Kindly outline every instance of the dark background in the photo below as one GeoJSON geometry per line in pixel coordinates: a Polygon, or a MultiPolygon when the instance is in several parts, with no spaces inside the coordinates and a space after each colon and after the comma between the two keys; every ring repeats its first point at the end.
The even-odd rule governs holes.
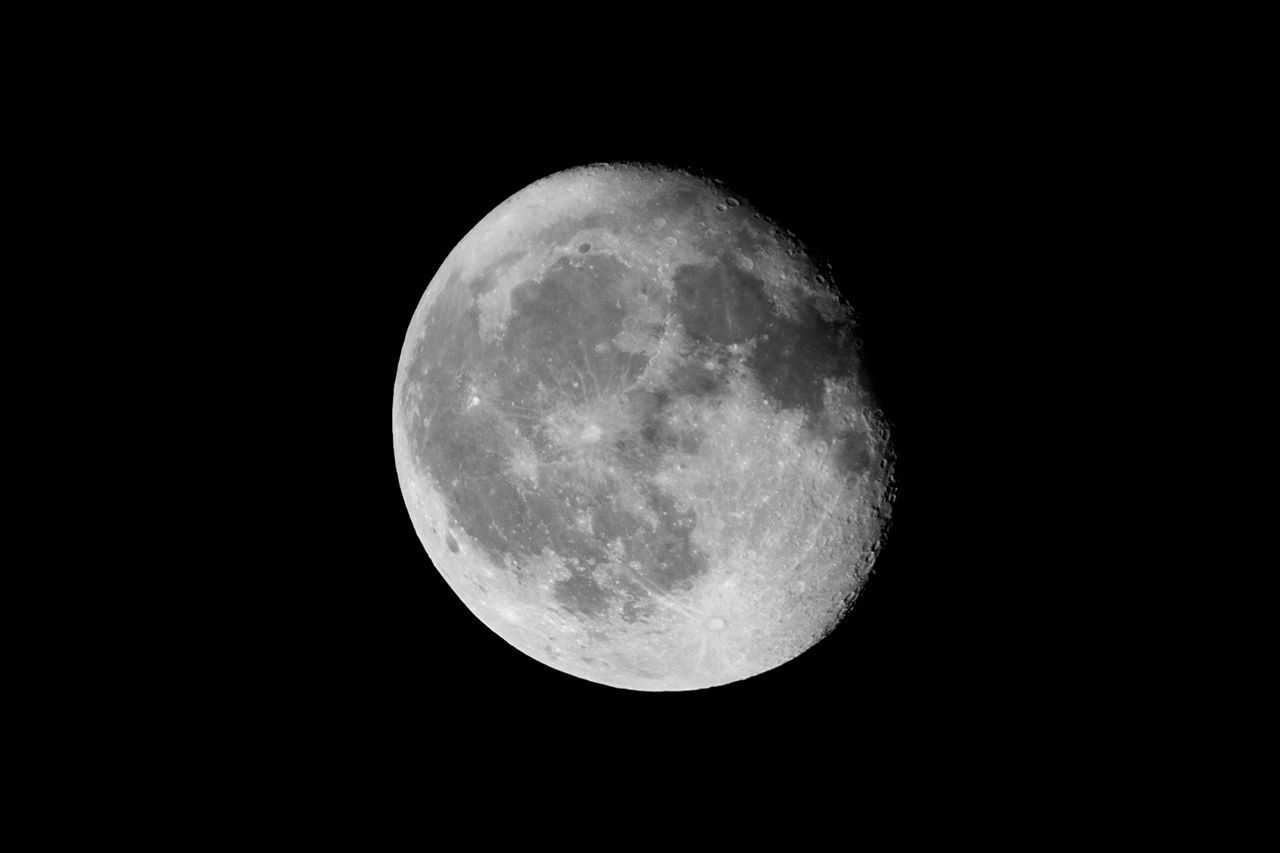
{"type": "MultiPolygon", "coordinates": [[[[1073,701],[1059,646],[1087,642],[1097,626],[1054,602],[1112,567],[1100,510],[1126,503],[1106,475],[1125,461],[1124,438],[1097,452],[1084,449],[1114,418],[1091,397],[1097,368],[1081,365],[1095,334],[1072,314],[1103,315],[1145,261],[1117,271],[1096,249],[1129,240],[1137,208],[1118,192],[1164,140],[1117,149],[1117,121],[1083,122],[1103,98],[1069,89],[1093,56],[1073,43],[1049,75],[957,38],[957,57],[933,57],[915,25],[890,33],[814,20],[805,29],[829,28],[841,43],[827,48],[796,38],[802,57],[776,52],[775,16],[749,14],[754,39],[689,39],[678,24],[637,51],[618,46],[609,32],[526,39],[509,53],[489,41],[488,29],[406,28],[407,47],[392,45],[386,25],[366,39],[350,36],[345,13],[336,38],[309,38],[299,20],[264,38],[266,61],[256,65],[236,40],[219,41],[192,76],[141,59],[136,85],[109,88],[99,121],[76,132],[74,162],[97,148],[114,183],[99,199],[103,214],[127,229],[126,258],[104,265],[122,284],[89,283],[111,297],[134,290],[135,266],[156,266],[163,286],[141,301],[166,343],[144,340],[143,388],[182,398],[185,410],[162,421],[177,435],[164,522],[141,518],[127,532],[149,541],[158,526],[174,540],[160,574],[127,591],[137,609],[98,608],[137,635],[139,655],[111,655],[109,675],[138,661],[155,698],[140,708],[128,682],[110,684],[75,707],[78,716],[117,703],[147,731],[185,772],[205,768],[189,751],[201,747],[231,773],[215,809],[251,787],[265,812],[299,789],[337,792],[319,827],[360,790],[391,811],[419,809],[469,838],[504,820],[506,806],[545,791],[558,802],[526,830],[579,830],[584,795],[612,798],[610,838],[675,826],[671,813],[754,829],[756,816],[781,813],[797,833],[859,824],[862,790],[886,786],[880,777],[834,786],[821,768],[853,778],[871,752],[899,771],[886,793],[907,804],[941,774],[964,805],[986,797],[978,782],[994,762],[1029,799],[1018,765],[1056,772],[1036,754],[1070,742],[1074,710],[1106,721],[1108,696],[1073,701]],[[557,672],[512,649],[468,613],[431,566],[408,518],[396,477],[389,420],[395,373],[407,325],[427,283],[453,246],[493,207],[534,180],[568,167],[613,159],[688,167],[718,178],[826,257],[860,318],[866,356],[896,439],[898,498],[886,547],[854,610],[832,635],[790,663],[742,682],[692,693],[643,694],[595,685],[557,672]],[[444,789],[481,806],[483,819],[460,826],[437,793],[444,789]],[[117,97],[165,85],[132,116],[121,113],[117,97]],[[1091,497],[1059,507],[1046,495],[1083,482],[1091,497]],[[141,195],[148,219],[135,227],[118,204],[141,195]],[[703,809],[708,789],[730,795],[730,809],[703,809]],[[640,796],[615,796],[617,783],[653,782],[640,796]],[[1072,369],[1051,374],[1044,358],[1053,346],[1072,369]],[[463,55],[429,67],[448,41],[463,55]],[[142,193],[138,178],[152,173],[160,192],[142,193]],[[170,382],[156,372],[173,362],[184,372],[170,382]],[[814,807],[824,788],[836,807],[814,807]],[[1098,160],[1116,170],[1095,178],[1098,160]]],[[[1138,60],[1143,79],[1111,100],[1116,117],[1135,114],[1161,70],[1138,60]]],[[[113,400],[101,411],[55,410],[54,418],[110,417],[145,435],[153,429],[113,400]]],[[[123,547],[88,567],[112,584],[123,547]]],[[[1041,52],[1037,33],[1014,41],[1028,58],[1041,52]]],[[[1147,282],[1152,303],[1168,296],[1147,282]]]]}
{"type": "MultiPolygon", "coordinates": [[[[505,50],[486,27],[455,28],[433,8],[431,25],[354,35],[344,11],[333,37],[311,37],[299,16],[263,39],[258,63],[236,39],[218,40],[190,76],[142,56],[134,84],[107,82],[99,119],[76,130],[66,168],[95,153],[111,183],[93,213],[130,232],[107,263],[70,239],[63,248],[99,266],[87,283],[112,301],[129,292],[162,342],[141,334],[140,377],[107,375],[184,406],[160,420],[175,445],[159,524],[109,488],[90,492],[138,517],[125,532],[146,543],[166,533],[161,571],[125,591],[132,608],[102,597],[107,683],[73,707],[79,719],[114,705],[186,775],[211,766],[215,811],[251,798],[267,814],[294,796],[312,806],[299,824],[324,828],[362,794],[388,814],[425,814],[421,829],[472,838],[507,823],[531,838],[571,833],[585,840],[592,813],[608,822],[607,838],[670,838],[683,820],[753,831],[764,817],[783,817],[793,847],[847,825],[857,837],[868,791],[881,791],[915,812],[894,829],[954,828],[936,815],[941,801],[975,813],[989,831],[1060,775],[1069,812],[1038,831],[1070,825],[1122,749],[1091,768],[1082,792],[1058,768],[1088,761],[1088,723],[1114,724],[1117,690],[1142,662],[1122,656],[1110,683],[1062,652],[1092,644],[1111,657],[1086,597],[1107,598],[1106,579],[1142,561],[1137,547],[1117,554],[1108,541],[1135,499],[1111,476],[1132,451],[1094,389],[1111,372],[1136,389],[1147,377],[1090,361],[1096,326],[1127,290],[1153,306],[1171,298],[1141,252],[1119,265],[1109,251],[1133,239],[1148,189],[1132,177],[1147,166],[1167,199],[1179,194],[1182,163],[1150,168],[1182,126],[1124,143],[1166,70],[1135,55],[1133,82],[1077,86],[1096,56],[1075,40],[1034,74],[1043,32],[990,27],[1012,56],[932,24],[955,52],[935,54],[917,23],[893,31],[806,17],[787,57],[777,15],[744,12],[752,37],[687,35],[681,17],[619,9],[664,29],[633,50],[591,14],[579,39],[552,10],[531,10],[557,27],[505,50]],[[405,330],[427,283],[455,244],[495,205],[535,180],[571,166],[616,159],[687,167],[714,176],[825,255],[860,319],[864,350],[896,441],[898,499],[884,552],[852,612],[833,634],[792,662],[743,682],[690,693],[646,694],[599,686],[556,672],[511,648],[469,614],[429,563],[403,506],[391,448],[390,403],[405,330]],[[530,822],[508,820],[511,805],[553,798],[530,822]],[[137,638],[137,654],[118,654],[109,641],[121,625],[137,638]],[[155,296],[134,286],[137,267],[161,273],[155,296]],[[139,200],[149,216],[135,224],[122,204],[139,200]],[[459,820],[454,802],[473,803],[480,820],[459,820]],[[118,103],[143,92],[137,122],[118,103]],[[143,691],[115,673],[137,667],[143,691]],[[998,797],[984,782],[1001,773],[998,797]]],[[[94,412],[71,400],[46,416],[91,424],[108,417],[148,440],[157,429],[113,399],[94,412]]],[[[133,554],[121,546],[87,565],[108,586],[133,554]]],[[[120,744],[122,771],[134,768],[133,739],[107,730],[102,740],[120,744]]],[[[1126,616],[1124,628],[1152,648],[1162,640],[1126,616]]],[[[50,193],[51,203],[80,213],[79,200],[50,193]]],[[[186,797],[174,773],[156,779],[186,797]]],[[[175,33],[168,49],[191,54],[175,33]]]]}
{"type": "Polygon", "coordinates": [[[662,738],[711,727],[728,739],[787,731],[770,749],[800,748],[818,730],[926,747],[956,744],[1020,720],[1044,697],[1029,692],[1029,679],[1044,663],[1025,632],[1040,619],[1042,549],[1023,524],[1013,471],[1024,467],[1020,391],[1036,374],[1019,347],[1034,331],[1022,265],[1037,237],[1013,149],[990,137],[970,139],[956,121],[883,123],[857,132],[802,126],[745,129],[729,120],[608,127],[491,116],[441,126],[399,113],[371,110],[294,138],[278,151],[280,196],[288,198],[286,236],[298,261],[287,277],[295,329],[279,454],[293,477],[273,524],[272,579],[264,590],[264,613],[287,613],[263,656],[266,684],[370,738],[370,748],[400,748],[413,755],[508,743],[522,753],[589,755],[599,739],[643,730],[662,738]],[[407,326],[428,282],[454,245],[492,208],[536,179],[578,165],[617,159],[689,168],[714,177],[796,234],[832,265],[836,281],[857,310],[874,387],[895,431],[898,497],[886,546],[852,612],[828,638],[783,667],[738,683],[691,693],[645,694],[597,685],[557,672],[510,647],[473,617],[433,568],[409,520],[397,481],[390,430],[392,388],[407,326]]]}

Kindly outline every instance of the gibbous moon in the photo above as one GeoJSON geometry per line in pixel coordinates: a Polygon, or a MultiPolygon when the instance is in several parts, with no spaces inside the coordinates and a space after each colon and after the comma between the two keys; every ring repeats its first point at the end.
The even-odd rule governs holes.
{"type": "Polygon", "coordinates": [[[890,436],[865,384],[852,309],[796,239],[709,180],[678,171],[631,165],[598,165],[558,173],[524,188],[491,212],[454,248],[430,283],[407,329],[392,401],[394,450],[405,503],[431,560],[459,599],[484,625],[536,661],[586,680],[638,691],[690,690],[734,682],[772,669],[803,653],[840,622],[869,574],[889,515],[892,492],[890,436]]]}

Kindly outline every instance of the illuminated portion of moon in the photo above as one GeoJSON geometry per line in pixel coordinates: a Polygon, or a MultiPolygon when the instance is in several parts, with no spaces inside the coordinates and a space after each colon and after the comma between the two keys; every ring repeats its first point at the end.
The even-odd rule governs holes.
{"type": "Polygon", "coordinates": [[[833,628],[848,609],[872,567],[893,500],[889,434],[863,380],[852,312],[796,240],[711,182],[682,172],[636,166],[593,166],[554,175],[525,188],[490,213],[452,251],[431,282],[409,325],[395,384],[392,419],[395,456],[408,512],[433,563],[470,612],[513,646],[551,667],[594,682],[638,690],[687,690],[733,682],[771,669],[801,654],[833,628]]]}

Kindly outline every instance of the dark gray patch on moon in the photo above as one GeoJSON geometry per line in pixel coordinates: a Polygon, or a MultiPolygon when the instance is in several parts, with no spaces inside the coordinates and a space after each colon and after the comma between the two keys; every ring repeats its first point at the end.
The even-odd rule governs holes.
{"type": "Polygon", "coordinates": [[[842,470],[853,476],[865,475],[870,470],[872,463],[872,454],[869,438],[866,433],[860,430],[852,430],[843,434],[839,444],[836,459],[842,470]]]}
{"type": "Polygon", "coordinates": [[[765,294],[763,281],[724,259],[710,266],[682,265],[673,276],[676,291],[675,306],[687,334],[697,343],[737,344],[745,342],[755,335],[771,313],[772,308],[765,294]]]}
{"type": "MultiPolygon", "coordinates": [[[[803,410],[815,425],[824,413],[824,379],[852,375],[857,369],[856,347],[849,322],[824,318],[812,295],[799,299],[794,318],[781,315],[773,307],[765,293],[764,281],[723,257],[713,265],[682,265],[673,276],[676,289],[675,309],[690,339],[701,345],[721,346],[753,342],[753,349],[747,363],[769,399],[780,408],[803,410]]],[[[687,365],[683,381],[691,383],[695,392],[712,391],[716,383],[712,373],[699,376],[697,362],[687,365]]]]}
{"type": "MultiPolygon", "coordinates": [[[[552,554],[561,558],[569,575],[554,582],[555,597],[567,611],[593,618],[618,605],[625,621],[652,613],[652,597],[685,587],[706,570],[707,560],[690,541],[696,518],[646,479],[663,453],[674,447],[687,452],[697,448],[698,436],[660,428],[662,407],[669,398],[633,388],[647,360],[611,346],[637,293],[655,289],[610,255],[563,257],[540,278],[517,285],[511,292],[512,309],[501,341],[481,343],[474,311],[441,298],[410,369],[430,417],[409,424],[409,435],[421,465],[439,485],[452,519],[496,564],[519,566],[526,560],[552,554]],[[599,449],[614,472],[587,477],[573,447],[560,447],[547,434],[548,419],[608,397],[624,400],[623,425],[604,437],[609,444],[599,449]],[[534,448],[539,466],[535,482],[514,472],[514,441],[522,439],[534,448]],[[644,516],[618,505],[618,479],[630,478],[643,499],[644,516]]],[[[475,284],[492,276],[487,269],[464,287],[450,281],[447,292],[483,292],[475,284]]]]}
{"type": "Polygon", "coordinates": [[[766,393],[782,408],[798,408],[816,421],[823,412],[825,379],[853,375],[857,369],[858,361],[851,323],[827,320],[819,311],[813,297],[806,297],[797,304],[795,319],[770,313],[748,363],[766,393]]]}
{"type": "Polygon", "coordinates": [[[858,356],[851,318],[839,303],[826,313],[819,310],[816,296],[808,295],[796,301],[793,316],[784,316],[776,311],[767,297],[763,280],[723,257],[711,265],[683,265],[674,273],[675,296],[673,307],[685,331],[696,346],[693,355],[673,373],[669,385],[674,394],[712,395],[723,391],[726,383],[723,373],[705,367],[706,359],[715,357],[724,346],[752,344],[746,362],[769,401],[779,408],[803,411],[811,432],[836,446],[835,462],[846,475],[854,478],[866,475],[873,465],[873,453],[867,434],[858,430],[834,430],[825,419],[825,381],[857,374],[858,356]]]}
{"type": "Polygon", "coordinates": [[[622,329],[622,321],[627,312],[622,303],[637,292],[627,267],[611,256],[599,255],[589,257],[560,259],[539,281],[524,282],[511,292],[512,311],[503,345],[511,367],[523,379],[519,402],[532,403],[535,393],[530,383],[542,382],[546,386],[572,398],[597,397],[606,391],[619,390],[617,383],[630,383],[644,367],[645,359],[618,351],[611,346],[612,340],[622,329]]]}

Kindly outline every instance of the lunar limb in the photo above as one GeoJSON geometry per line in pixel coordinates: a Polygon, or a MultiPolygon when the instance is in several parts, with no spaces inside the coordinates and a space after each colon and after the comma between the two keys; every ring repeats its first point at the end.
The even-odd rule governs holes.
{"type": "Polygon", "coordinates": [[[395,456],[406,505],[429,556],[455,593],[485,625],[535,660],[590,681],[638,690],[687,690],[729,683],[769,670],[801,654],[837,625],[871,571],[893,498],[891,436],[865,384],[852,311],[798,241],[712,181],[681,172],[636,165],[601,165],[561,172],[527,187],[490,212],[452,251],[431,282],[409,325],[395,384],[392,419],[395,456]]]}

